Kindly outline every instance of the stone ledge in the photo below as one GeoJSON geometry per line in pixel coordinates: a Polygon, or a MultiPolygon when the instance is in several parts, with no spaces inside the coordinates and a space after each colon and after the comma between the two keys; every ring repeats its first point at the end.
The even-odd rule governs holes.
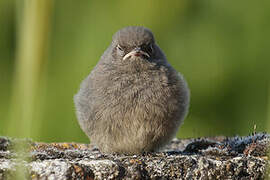
{"type": "Polygon", "coordinates": [[[266,176],[267,165],[269,162],[267,152],[270,140],[270,135],[260,133],[244,137],[220,137],[192,139],[174,139],[170,145],[165,148],[162,152],[152,153],[147,153],[140,155],[106,154],[102,154],[96,148],[86,144],[70,143],[38,143],[27,140],[13,139],[5,137],[0,137],[0,179],[9,179],[13,177],[16,169],[19,165],[26,168],[29,179],[261,179],[266,176]],[[13,151],[14,144],[23,144],[29,148],[29,152],[23,154],[24,160],[18,160],[21,154],[13,151]]]}

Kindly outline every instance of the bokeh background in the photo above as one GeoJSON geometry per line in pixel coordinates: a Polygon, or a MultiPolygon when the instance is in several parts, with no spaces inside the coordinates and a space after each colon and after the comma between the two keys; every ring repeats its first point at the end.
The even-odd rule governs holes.
{"type": "Polygon", "coordinates": [[[73,95],[77,92],[81,81],[87,76],[111,41],[112,35],[120,28],[131,25],[140,25],[148,27],[154,32],[157,42],[166,54],[169,61],[178,71],[182,72],[187,80],[191,91],[191,102],[189,115],[181,127],[177,136],[182,138],[206,136],[227,135],[246,135],[256,131],[265,131],[269,130],[270,114],[270,5],[269,0],[255,1],[238,1],[228,0],[224,1],[210,0],[206,1],[186,0],[173,0],[169,1],[149,0],[129,1],[125,0],[109,1],[37,0],[0,0],[0,135],[5,136],[33,138],[35,141],[56,142],[66,141],[87,142],[89,141],[80,129],[74,113],[73,95]]]}

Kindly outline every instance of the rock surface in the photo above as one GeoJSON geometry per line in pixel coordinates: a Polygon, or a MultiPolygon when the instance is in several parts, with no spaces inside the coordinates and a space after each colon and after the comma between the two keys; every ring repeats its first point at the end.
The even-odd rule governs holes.
{"type": "Polygon", "coordinates": [[[38,143],[27,140],[23,140],[0,137],[0,179],[13,179],[17,167],[25,168],[27,179],[125,179],[262,179],[268,175],[266,171],[269,160],[267,154],[270,138],[268,134],[259,133],[250,136],[242,137],[233,137],[229,138],[225,137],[204,138],[194,139],[183,139],[185,140],[174,139],[170,145],[165,148],[162,152],[150,153],[139,155],[107,154],[100,153],[96,148],[86,144],[70,143],[38,143]],[[28,152],[21,152],[18,145],[23,145],[28,152]],[[17,149],[16,153],[14,149],[17,149]]]}

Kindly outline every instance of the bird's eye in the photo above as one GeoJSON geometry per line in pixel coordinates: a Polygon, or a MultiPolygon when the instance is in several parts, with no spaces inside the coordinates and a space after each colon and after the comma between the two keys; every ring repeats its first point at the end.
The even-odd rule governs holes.
{"type": "Polygon", "coordinates": [[[123,51],[125,50],[118,44],[117,47],[118,50],[123,51]]]}
{"type": "Polygon", "coordinates": [[[149,53],[152,53],[154,49],[153,48],[153,44],[151,43],[147,44],[145,44],[141,46],[143,50],[149,53]]]}
{"type": "Polygon", "coordinates": [[[153,52],[154,48],[153,50],[153,44],[151,43],[147,46],[149,46],[150,52],[153,52]]]}

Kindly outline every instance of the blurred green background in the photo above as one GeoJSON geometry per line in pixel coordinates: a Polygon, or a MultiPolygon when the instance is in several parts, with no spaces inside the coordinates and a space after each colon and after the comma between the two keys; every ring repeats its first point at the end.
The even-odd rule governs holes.
{"type": "Polygon", "coordinates": [[[256,124],[256,131],[267,131],[270,119],[270,13],[268,0],[256,1],[218,1],[174,0],[170,1],[148,0],[127,1],[123,0],[111,1],[35,0],[0,0],[0,135],[18,137],[30,137],[37,141],[67,141],[88,142],[87,138],[80,129],[74,113],[73,95],[77,92],[81,81],[87,76],[111,41],[112,35],[120,28],[131,25],[142,25],[149,28],[154,32],[157,42],[166,54],[169,61],[178,71],[182,72],[187,80],[191,91],[191,100],[190,111],[177,136],[182,138],[189,137],[224,135],[244,135],[252,133],[256,124]]]}

